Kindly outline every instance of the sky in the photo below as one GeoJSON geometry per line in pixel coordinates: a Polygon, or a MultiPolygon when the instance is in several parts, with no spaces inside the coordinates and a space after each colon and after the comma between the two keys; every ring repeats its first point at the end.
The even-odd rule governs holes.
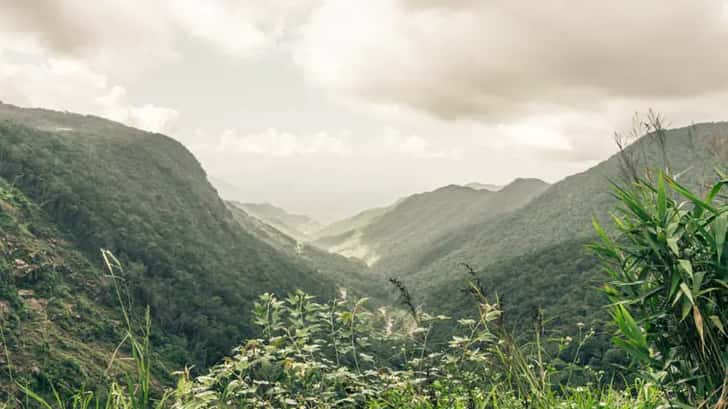
{"type": "Polygon", "coordinates": [[[351,0],[103,0],[88,2],[65,0],[0,0],[0,99],[6,103],[94,114],[178,139],[196,155],[215,185],[231,198],[251,202],[268,202],[328,222],[370,207],[386,205],[403,196],[449,184],[482,183],[505,184],[517,177],[536,177],[553,182],[598,163],[614,152],[613,132],[629,132],[635,113],[656,109],[673,127],[728,118],[728,0],[673,1],[655,0],[617,0],[613,1],[351,0]]]}

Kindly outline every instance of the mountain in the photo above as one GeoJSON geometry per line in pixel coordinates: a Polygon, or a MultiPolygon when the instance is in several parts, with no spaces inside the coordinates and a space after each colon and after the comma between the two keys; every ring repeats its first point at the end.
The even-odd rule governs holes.
{"type": "Polygon", "coordinates": [[[501,190],[505,186],[501,185],[489,184],[485,184],[477,182],[473,182],[465,185],[465,187],[466,187],[477,190],[482,190],[497,191],[501,190]]]}
{"type": "Polygon", "coordinates": [[[0,177],[0,322],[3,338],[3,350],[0,354],[0,364],[13,370],[13,379],[7,378],[4,370],[0,378],[0,397],[14,387],[13,380],[32,388],[43,388],[52,379],[56,388],[61,389],[85,384],[90,387],[108,377],[107,371],[108,359],[122,338],[121,311],[107,306],[113,292],[111,284],[99,267],[97,260],[91,261],[75,247],[71,237],[58,230],[48,218],[46,213],[20,191],[0,177]]]}
{"type": "MultiPolygon", "coordinates": [[[[141,317],[146,306],[150,307],[155,331],[154,341],[163,355],[179,367],[186,364],[206,365],[216,361],[246,336],[252,335],[248,314],[256,297],[263,292],[285,293],[299,288],[327,298],[334,293],[336,284],[328,277],[245,230],[208,181],[205,173],[193,155],[177,141],[163,135],[145,132],[97,117],[37,109],[28,109],[2,104],[0,108],[0,176],[32,203],[48,225],[63,234],[63,242],[90,265],[100,266],[99,248],[111,250],[126,267],[123,276],[135,316],[141,317]]],[[[54,272],[63,280],[88,270],[80,261],[68,269],[54,272]]],[[[89,300],[95,310],[114,309],[114,297],[89,300]]],[[[79,338],[68,343],[68,355],[82,354],[79,338]]],[[[39,237],[40,241],[50,246],[55,238],[39,237]]],[[[77,313],[85,319],[86,308],[78,308],[77,313]]],[[[11,289],[11,298],[21,296],[17,289],[11,289]]],[[[75,294],[77,287],[68,287],[69,294],[75,294]]]]}
{"type": "Polygon", "coordinates": [[[535,179],[518,179],[500,191],[494,192],[452,185],[429,192],[413,195],[401,201],[395,206],[379,215],[368,224],[336,236],[319,238],[315,243],[320,246],[334,252],[363,259],[377,271],[405,271],[416,266],[410,265],[423,251],[427,251],[445,236],[473,224],[493,219],[524,205],[549,186],[545,182],[535,179]]]}
{"type": "Polygon", "coordinates": [[[314,241],[322,238],[339,236],[348,232],[362,228],[371,223],[377,218],[391,210],[395,205],[390,206],[374,208],[363,211],[351,217],[333,223],[322,228],[313,235],[314,241]]]}
{"type": "MultiPolygon", "coordinates": [[[[496,219],[483,221],[459,230],[441,240],[428,252],[409,264],[408,269],[396,273],[409,286],[417,301],[437,311],[459,316],[473,308],[471,302],[462,294],[466,272],[461,263],[466,263],[474,268],[491,296],[499,295],[504,301],[506,320],[514,326],[529,328],[536,310],[543,307],[551,329],[576,332],[579,322],[596,329],[597,333],[584,348],[595,364],[602,362],[609,347],[610,330],[605,327],[606,313],[602,306],[606,303],[598,289],[607,279],[594,256],[584,247],[596,240],[591,221],[594,216],[605,226],[610,226],[609,215],[617,204],[610,193],[614,183],[624,181],[620,156],[616,155],[584,172],[571,176],[551,186],[533,200],[516,210],[496,219]]],[[[680,182],[698,191],[714,177],[713,169],[728,159],[728,123],[708,123],[645,136],[627,148],[627,155],[635,160],[641,169],[659,169],[667,166],[681,174],[680,182]]]]}
{"type": "Polygon", "coordinates": [[[309,269],[319,272],[334,282],[338,286],[354,292],[360,296],[374,297],[375,301],[386,297],[386,280],[382,277],[372,277],[371,273],[365,264],[360,260],[353,258],[348,258],[338,254],[328,252],[290,237],[276,228],[250,215],[237,202],[226,202],[236,220],[245,230],[260,240],[267,243],[285,254],[299,265],[306,265],[309,269]]]}
{"type": "Polygon", "coordinates": [[[321,229],[321,224],[308,216],[289,213],[283,209],[267,203],[246,203],[234,202],[235,206],[243,210],[250,215],[257,218],[274,227],[289,236],[298,240],[303,241],[307,240],[310,236],[321,229]]]}

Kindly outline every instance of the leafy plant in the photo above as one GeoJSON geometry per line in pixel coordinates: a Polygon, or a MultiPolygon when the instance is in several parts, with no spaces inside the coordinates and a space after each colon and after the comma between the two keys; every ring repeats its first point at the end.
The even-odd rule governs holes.
{"type": "Polygon", "coordinates": [[[728,408],[728,252],[726,246],[726,235],[728,231],[728,205],[721,191],[728,181],[724,175],[702,198],[679,183],[674,177],[660,173],[655,184],[640,178],[628,188],[615,187],[615,196],[621,205],[612,219],[620,237],[613,240],[595,220],[594,226],[602,241],[592,247],[603,257],[612,280],[605,289],[612,302],[611,311],[620,335],[613,340],[642,364],[648,377],[661,385],[667,398],[676,406],[728,408]]]}

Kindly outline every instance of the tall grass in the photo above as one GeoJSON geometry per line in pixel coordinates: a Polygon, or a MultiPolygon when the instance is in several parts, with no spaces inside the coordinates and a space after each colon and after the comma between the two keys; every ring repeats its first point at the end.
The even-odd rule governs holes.
{"type": "Polygon", "coordinates": [[[127,371],[123,377],[123,381],[113,381],[104,389],[100,391],[87,391],[82,389],[68,396],[62,396],[52,385],[50,390],[51,400],[43,396],[48,394],[32,390],[21,384],[17,385],[25,395],[25,406],[47,409],[138,409],[165,408],[170,392],[164,392],[160,398],[156,400],[152,398],[152,350],[150,342],[151,320],[148,308],[145,315],[144,323],[140,330],[136,330],[123,296],[124,292],[121,285],[123,278],[123,269],[121,263],[111,252],[102,249],[101,252],[105,268],[114,288],[126,328],[125,335],[112,354],[107,372],[111,371],[112,367],[120,358],[121,350],[128,349],[133,363],[132,370],[127,371]]]}
{"type": "Polygon", "coordinates": [[[620,332],[613,342],[628,352],[642,364],[643,376],[659,385],[672,406],[688,408],[711,408],[722,409],[728,407],[728,263],[726,236],[728,229],[728,204],[722,191],[728,180],[723,174],[702,198],[682,185],[673,177],[661,172],[655,183],[639,179],[627,188],[615,187],[615,195],[621,205],[613,219],[619,238],[613,239],[595,221],[595,227],[603,241],[593,247],[604,259],[612,279],[605,289],[612,301],[611,312],[620,332]]]}

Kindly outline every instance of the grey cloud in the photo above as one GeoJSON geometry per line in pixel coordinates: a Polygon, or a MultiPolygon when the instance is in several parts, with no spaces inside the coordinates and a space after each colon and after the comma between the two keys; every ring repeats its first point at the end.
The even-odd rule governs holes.
{"type": "Polygon", "coordinates": [[[169,39],[167,31],[160,18],[160,13],[154,2],[141,4],[130,2],[70,2],[58,0],[41,1],[37,0],[20,1],[10,0],[0,0],[0,23],[3,27],[3,31],[11,31],[23,35],[30,35],[38,39],[43,47],[61,55],[77,57],[95,54],[102,51],[127,52],[150,47],[151,44],[166,43],[169,39]]]}
{"type": "MultiPolygon", "coordinates": [[[[317,34],[322,28],[311,27],[312,33],[303,44],[303,56],[307,49],[317,51],[316,58],[302,60],[304,66],[320,84],[342,90],[375,102],[399,104],[449,119],[473,117],[500,120],[567,109],[593,111],[603,110],[607,99],[659,99],[688,97],[728,88],[728,53],[720,52],[728,43],[728,19],[723,0],[664,3],[660,0],[600,2],[547,1],[543,2],[400,0],[397,6],[386,10],[397,14],[386,27],[371,27],[372,36],[343,31],[339,34],[353,41],[329,40],[317,34]],[[375,30],[384,31],[388,35],[379,35],[375,30]],[[353,51],[339,48],[354,47],[353,51]]],[[[337,27],[334,12],[317,19],[316,24],[337,27]]],[[[365,26],[354,26],[351,30],[369,29],[365,26]]]]}

